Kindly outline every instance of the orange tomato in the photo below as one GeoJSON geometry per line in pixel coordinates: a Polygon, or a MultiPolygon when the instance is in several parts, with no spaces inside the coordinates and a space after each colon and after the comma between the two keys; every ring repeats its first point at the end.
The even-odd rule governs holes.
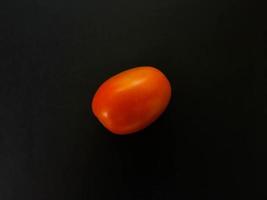
{"type": "Polygon", "coordinates": [[[171,87],[169,81],[163,73],[154,67],[146,66],[136,67],[122,72],[108,79],[99,87],[94,96],[92,102],[92,110],[94,114],[103,125],[105,127],[113,133],[116,134],[123,135],[133,133],[143,129],[156,120],[166,108],[170,100],[171,94],[171,87]]]}

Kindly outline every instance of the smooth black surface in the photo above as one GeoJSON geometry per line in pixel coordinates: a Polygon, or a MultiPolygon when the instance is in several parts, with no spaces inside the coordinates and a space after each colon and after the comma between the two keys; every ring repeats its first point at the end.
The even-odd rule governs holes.
{"type": "Polygon", "coordinates": [[[264,69],[266,65],[266,22],[264,6],[255,1],[205,0],[132,0],[128,1],[118,0],[79,0],[75,1],[51,0],[27,0],[15,1],[11,0],[0,3],[0,13],[1,17],[0,40],[1,55],[0,64],[0,200],[107,200],[140,200],[209,199],[213,200],[230,199],[251,199],[256,200],[267,199],[266,168],[267,149],[266,114],[266,82],[264,78],[264,69]],[[90,107],[92,96],[101,82],[110,76],[128,68],[139,65],[153,65],[162,70],[170,79],[173,89],[173,98],[166,112],[156,123],[138,134],[124,137],[115,136],[106,131],[91,114],[90,107]]]}

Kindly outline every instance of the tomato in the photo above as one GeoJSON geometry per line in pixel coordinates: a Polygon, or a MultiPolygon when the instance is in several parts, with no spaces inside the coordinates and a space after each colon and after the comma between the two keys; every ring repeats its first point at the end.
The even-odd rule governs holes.
{"type": "Polygon", "coordinates": [[[142,66],[126,70],[113,76],[107,80],[99,87],[94,96],[92,102],[92,110],[94,114],[103,125],[114,134],[124,135],[136,132],[143,129],[148,126],[157,119],[166,108],[170,100],[171,94],[171,88],[170,83],[164,74],[156,68],[148,66],[142,66]]]}

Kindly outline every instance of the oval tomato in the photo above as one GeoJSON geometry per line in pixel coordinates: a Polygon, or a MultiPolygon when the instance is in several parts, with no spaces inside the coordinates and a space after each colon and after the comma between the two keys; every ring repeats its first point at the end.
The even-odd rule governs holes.
{"type": "Polygon", "coordinates": [[[92,110],[94,114],[103,125],[105,127],[112,132],[116,134],[123,135],[133,133],[143,129],[156,120],[166,108],[170,100],[171,94],[171,87],[169,81],[163,73],[154,67],[144,66],[140,67],[136,67],[122,72],[106,80],[98,89],[93,97],[92,106],[92,110]]]}

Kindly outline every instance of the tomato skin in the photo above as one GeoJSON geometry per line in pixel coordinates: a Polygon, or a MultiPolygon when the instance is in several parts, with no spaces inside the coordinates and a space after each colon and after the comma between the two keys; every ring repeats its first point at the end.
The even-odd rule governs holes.
{"type": "Polygon", "coordinates": [[[103,125],[114,134],[123,135],[134,133],[145,128],[155,121],[162,113],[166,109],[171,97],[171,88],[170,83],[164,74],[156,68],[148,66],[142,66],[126,70],[113,76],[107,80],[99,87],[94,96],[92,102],[92,110],[94,114],[103,125]]]}

